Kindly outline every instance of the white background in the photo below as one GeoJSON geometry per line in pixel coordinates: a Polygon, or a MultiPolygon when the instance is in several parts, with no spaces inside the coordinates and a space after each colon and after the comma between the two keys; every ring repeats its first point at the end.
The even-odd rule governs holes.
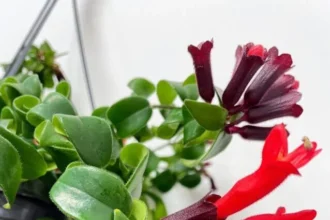
{"type": "MultiPolygon", "coordinates": [[[[187,44],[195,44],[213,38],[215,43],[212,55],[214,80],[217,85],[223,88],[230,78],[234,63],[234,52],[237,45],[252,41],[269,47],[275,45],[283,52],[291,52],[296,66],[291,72],[300,80],[303,97],[301,103],[305,111],[299,120],[285,119],[291,134],[289,140],[291,149],[299,145],[302,136],[307,135],[313,140],[317,141],[324,150],[320,156],[302,169],[303,178],[291,177],[280,187],[267,197],[230,218],[238,220],[256,213],[273,212],[280,205],[286,206],[288,211],[295,211],[308,208],[318,209],[318,219],[325,220],[330,219],[330,211],[328,205],[330,178],[329,129],[330,89],[330,0],[278,0],[274,1],[256,0],[180,0],[155,1],[151,0],[79,0],[80,8],[89,67],[92,77],[92,84],[97,105],[109,105],[116,100],[129,94],[126,84],[132,77],[143,76],[155,82],[161,79],[182,80],[193,71],[191,59],[187,51],[187,44]]],[[[69,55],[59,60],[64,71],[73,85],[73,100],[81,114],[89,114],[90,110],[73,26],[73,17],[70,0],[60,0],[38,37],[37,43],[47,38],[58,52],[69,52],[69,55]]],[[[11,60],[42,6],[45,0],[0,0],[0,61],[7,61],[11,60]]],[[[210,173],[215,177],[219,194],[224,194],[234,182],[256,169],[259,164],[262,142],[249,142],[235,136],[233,142],[225,152],[214,159],[210,173]]],[[[173,212],[202,197],[209,189],[208,182],[204,181],[200,187],[191,191],[178,186],[164,196],[169,210],[173,212]]]]}

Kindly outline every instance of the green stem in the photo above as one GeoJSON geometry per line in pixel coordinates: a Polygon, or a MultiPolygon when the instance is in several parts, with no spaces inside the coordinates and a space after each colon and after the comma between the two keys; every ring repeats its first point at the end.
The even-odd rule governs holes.
{"type": "Polygon", "coordinates": [[[169,105],[152,105],[151,107],[155,109],[155,108],[158,109],[180,109],[180,107],[173,106],[169,105]]]}

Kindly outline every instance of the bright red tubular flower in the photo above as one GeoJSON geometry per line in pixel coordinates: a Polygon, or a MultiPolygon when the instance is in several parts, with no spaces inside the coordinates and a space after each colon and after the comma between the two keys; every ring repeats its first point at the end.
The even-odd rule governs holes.
{"type": "Polygon", "coordinates": [[[276,125],[271,131],[265,142],[262,154],[262,162],[259,168],[253,173],[240,180],[220,199],[214,203],[217,207],[218,215],[218,219],[223,219],[243,209],[264,197],[276,188],[290,175],[300,175],[298,169],[305,165],[321,152],[321,148],[316,150],[317,146],[315,142],[310,142],[306,140],[303,144],[290,153],[288,153],[287,133],[283,124],[279,125],[276,125]]]}
{"type": "Polygon", "coordinates": [[[214,96],[214,87],[213,83],[211,65],[210,60],[210,56],[211,50],[213,47],[213,40],[210,41],[208,41],[200,43],[197,47],[192,45],[191,44],[188,48],[188,52],[191,54],[193,61],[196,74],[197,81],[199,92],[201,96],[205,101],[210,103],[212,100],[214,96]]]}
{"type": "Polygon", "coordinates": [[[315,210],[303,210],[298,212],[292,213],[285,213],[286,211],[284,207],[280,207],[275,214],[262,214],[250,217],[245,219],[246,220],[312,220],[316,217],[317,213],[315,210]]]}
{"type": "MultiPolygon", "coordinates": [[[[253,173],[241,179],[222,197],[214,195],[207,196],[191,206],[169,216],[164,218],[164,220],[225,220],[231,215],[245,208],[264,197],[275,189],[290,175],[300,175],[298,169],[304,166],[320,153],[322,149],[317,149],[316,142],[311,142],[305,137],[303,144],[290,153],[288,152],[287,133],[283,124],[273,126],[265,142],[262,153],[262,161],[260,167],[253,173]]],[[[295,213],[284,214],[286,209],[280,208],[276,214],[264,214],[251,217],[244,220],[312,220],[316,215],[316,211],[312,210],[307,210],[295,213]]]]}

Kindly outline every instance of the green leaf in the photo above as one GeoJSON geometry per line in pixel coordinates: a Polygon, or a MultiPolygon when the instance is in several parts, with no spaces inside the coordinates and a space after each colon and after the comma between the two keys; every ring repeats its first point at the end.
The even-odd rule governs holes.
{"type": "Polygon", "coordinates": [[[22,120],[24,120],[26,119],[26,115],[29,110],[40,103],[39,97],[38,99],[37,97],[30,95],[23,95],[14,99],[13,103],[13,107],[14,109],[18,114],[22,120]]]}
{"type": "Polygon", "coordinates": [[[21,162],[18,153],[12,144],[4,138],[0,136],[0,153],[1,151],[0,158],[0,186],[3,191],[6,198],[10,206],[14,203],[15,197],[19,187],[21,178],[22,172],[21,162]]]}
{"type": "Polygon", "coordinates": [[[65,171],[68,165],[71,164],[71,163],[79,160],[79,157],[76,151],[77,150],[65,148],[54,146],[50,146],[52,147],[47,147],[46,150],[52,157],[60,171],[65,171]]]}
{"type": "Polygon", "coordinates": [[[173,109],[169,114],[163,124],[158,127],[157,132],[157,136],[163,139],[169,139],[173,137],[176,133],[180,125],[183,121],[182,110],[180,109],[173,109]]]}
{"type": "Polygon", "coordinates": [[[160,158],[156,156],[154,152],[153,151],[149,151],[149,156],[147,166],[145,172],[145,174],[146,176],[151,173],[151,172],[156,170],[160,161],[160,158]]]}
{"type": "Polygon", "coordinates": [[[19,153],[22,164],[23,171],[22,178],[25,179],[35,179],[45,174],[47,170],[47,165],[43,158],[37,151],[35,147],[35,146],[12,133],[8,130],[0,126],[0,135],[6,139],[15,147],[18,152],[19,153]]]}
{"type": "Polygon", "coordinates": [[[62,212],[71,217],[83,220],[97,219],[100,220],[114,220],[114,210],[119,209],[126,215],[130,215],[132,204],[132,198],[119,177],[102,169],[89,166],[77,166],[66,170],[54,185],[50,192],[50,198],[62,212]]]}
{"type": "Polygon", "coordinates": [[[42,86],[39,79],[38,75],[31,75],[22,82],[20,83],[12,81],[14,80],[7,81],[1,85],[0,90],[0,92],[4,100],[7,104],[11,106],[12,101],[17,97],[21,95],[31,95],[35,96],[39,98],[41,94],[42,90],[42,86]]]}
{"type": "Polygon", "coordinates": [[[108,112],[108,117],[117,129],[117,133],[119,137],[124,138],[131,136],[135,134],[144,127],[145,127],[152,114],[152,110],[147,100],[141,97],[130,97],[121,100],[113,105],[108,112]]]}
{"type": "Polygon", "coordinates": [[[57,166],[63,172],[71,162],[79,160],[79,157],[77,152],[74,148],[73,144],[65,137],[61,135],[56,133],[54,127],[50,121],[46,120],[40,124],[36,127],[34,133],[34,137],[39,143],[39,147],[44,147],[47,152],[51,155],[57,166]]]}
{"type": "Polygon", "coordinates": [[[108,109],[109,111],[109,107],[107,106],[103,106],[98,108],[97,108],[93,110],[92,115],[93,116],[99,117],[101,118],[108,119],[107,114],[108,109]]]}
{"type": "Polygon", "coordinates": [[[191,115],[186,106],[183,106],[182,111],[183,116],[184,120],[184,143],[187,143],[193,140],[202,135],[205,131],[205,129],[201,126],[198,123],[191,115]]]}
{"type": "Polygon", "coordinates": [[[174,82],[169,82],[173,87],[176,91],[182,101],[183,101],[186,99],[188,99],[197,100],[199,96],[198,89],[196,84],[188,84],[184,86],[183,85],[182,83],[174,82]]]}
{"type": "Polygon", "coordinates": [[[17,114],[11,107],[7,106],[3,108],[2,107],[0,119],[1,117],[0,124],[5,128],[6,128],[12,132],[17,134],[20,133],[21,129],[21,120],[20,122],[19,117],[17,114]]]}
{"type": "Polygon", "coordinates": [[[155,86],[149,81],[143,78],[134,78],[136,79],[132,79],[128,84],[128,87],[131,88],[136,95],[141,96],[145,98],[147,98],[152,95],[155,91],[155,86]]]}
{"type": "Polygon", "coordinates": [[[148,214],[148,210],[146,205],[143,201],[135,199],[133,201],[131,215],[130,213],[129,219],[132,220],[147,220],[148,214]]]}
{"type": "Polygon", "coordinates": [[[196,84],[197,82],[196,78],[196,74],[194,73],[192,74],[186,78],[187,79],[183,82],[183,86],[192,84],[196,84]]]}
{"type": "Polygon", "coordinates": [[[171,84],[165,80],[161,80],[157,85],[157,95],[159,100],[161,104],[168,105],[172,104],[175,99],[177,95],[176,91],[175,90],[171,84]]]}
{"type": "MultiPolygon", "coordinates": [[[[133,143],[124,147],[121,151],[120,156],[120,160],[121,162],[125,167],[128,171],[131,171],[131,175],[126,183],[127,190],[132,193],[140,184],[142,184],[143,179],[143,175],[145,171],[147,165],[149,153],[149,151],[144,145],[137,143],[133,143]]],[[[141,196],[139,195],[135,195],[135,197],[139,198],[141,196]]]]}
{"type": "Polygon", "coordinates": [[[67,98],[70,99],[71,93],[71,88],[70,84],[66,81],[61,81],[57,84],[56,88],[56,92],[61,94],[67,98]]]}
{"type": "Polygon", "coordinates": [[[193,188],[197,186],[201,181],[201,175],[195,171],[189,171],[183,178],[179,180],[180,184],[181,184],[186,187],[189,188],[193,188]]]}
{"type": "Polygon", "coordinates": [[[55,114],[77,115],[76,114],[76,112],[71,102],[64,96],[59,93],[55,92],[51,92],[53,93],[48,94],[41,104],[35,106],[31,109],[27,113],[26,117],[30,124],[36,126],[38,125],[45,120],[51,120],[55,114]]]}
{"type": "Polygon", "coordinates": [[[214,131],[223,128],[225,124],[227,115],[227,110],[219,106],[213,105],[206,103],[198,102],[190,100],[186,100],[185,105],[192,116],[201,126],[208,130],[214,131]]]}
{"type": "Polygon", "coordinates": [[[200,157],[205,152],[205,148],[204,144],[199,144],[194,146],[183,148],[181,153],[181,157],[184,159],[190,160],[194,160],[200,157]]]}
{"type": "Polygon", "coordinates": [[[176,175],[169,170],[165,170],[165,171],[157,175],[152,181],[155,186],[156,187],[162,192],[168,192],[175,184],[177,180],[176,175]]]}
{"type": "Polygon", "coordinates": [[[222,152],[229,144],[232,138],[232,135],[230,135],[222,131],[220,131],[216,139],[213,143],[211,147],[199,158],[196,160],[183,160],[183,162],[186,166],[190,167],[194,167],[199,164],[203,162],[212,158],[222,152]]]}
{"type": "Polygon", "coordinates": [[[129,220],[129,218],[118,209],[115,209],[114,212],[114,220],[129,220]]]}
{"type": "Polygon", "coordinates": [[[155,220],[159,220],[166,216],[167,216],[167,212],[166,207],[163,201],[159,196],[152,192],[149,191],[145,193],[154,201],[155,205],[154,212],[154,218],[155,220]]]}
{"type": "Polygon", "coordinates": [[[141,142],[145,142],[151,139],[155,136],[154,132],[146,126],[147,127],[142,128],[139,132],[134,135],[136,136],[134,136],[137,141],[143,143],[141,142]]]}
{"type": "Polygon", "coordinates": [[[112,150],[114,141],[113,136],[110,125],[106,120],[93,116],[84,116],[82,117],[58,114],[53,117],[53,124],[57,132],[65,136],[72,142],[78,153],[81,159],[87,164],[99,167],[104,167],[108,165],[111,160],[112,150]]]}

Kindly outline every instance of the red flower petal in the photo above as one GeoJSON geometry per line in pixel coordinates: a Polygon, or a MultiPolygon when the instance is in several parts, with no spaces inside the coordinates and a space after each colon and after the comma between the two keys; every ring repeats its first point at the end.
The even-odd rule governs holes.
{"type": "Polygon", "coordinates": [[[274,127],[270,132],[265,142],[262,152],[262,164],[268,164],[273,162],[278,159],[278,158],[281,154],[283,156],[287,155],[288,151],[287,133],[284,124],[280,124],[275,126],[274,127]]]}

